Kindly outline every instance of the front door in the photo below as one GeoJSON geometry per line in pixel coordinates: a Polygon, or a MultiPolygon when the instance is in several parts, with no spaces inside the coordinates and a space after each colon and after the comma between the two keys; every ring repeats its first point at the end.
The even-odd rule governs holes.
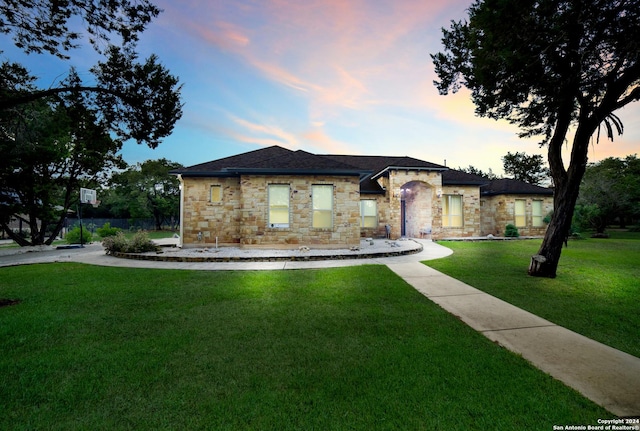
{"type": "Polygon", "coordinates": [[[401,225],[401,237],[407,236],[406,235],[406,202],[403,198],[401,201],[401,213],[400,217],[401,225]]]}

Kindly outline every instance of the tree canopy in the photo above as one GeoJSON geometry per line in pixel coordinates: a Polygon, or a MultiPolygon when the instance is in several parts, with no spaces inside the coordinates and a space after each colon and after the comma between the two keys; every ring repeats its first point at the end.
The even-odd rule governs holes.
{"type": "Polygon", "coordinates": [[[540,136],[542,145],[547,145],[550,171],[555,186],[554,203],[554,216],[549,225],[542,245],[529,269],[531,275],[555,277],[563,242],[569,231],[581,180],[586,169],[588,148],[593,136],[599,137],[602,127],[610,139],[623,131],[621,120],[613,112],[640,98],[640,0],[525,0],[519,1],[477,0],[469,8],[467,21],[453,21],[449,30],[443,28],[444,51],[432,55],[438,80],[434,82],[442,95],[465,87],[469,89],[478,115],[496,119],[505,119],[518,126],[522,137],[540,136]],[[566,167],[562,157],[562,147],[570,139],[570,164],[566,167]]]}
{"type": "Polygon", "coordinates": [[[509,152],[502,157],[504,172],[514,179],[536,185],[540,185],[549,179],[549,171],[546,167],[542,156],[537,154],[530,156],[523,152],[516,152],[514,153],[509,152]]]}
{"type": "Polygon", "coordinates": [[[20,245],[51,244],[62,228],[68,210],[76,200],[80,186],[94,184],[114,168],[123,166],[123,162],[117,154],[121,147],[121,142],[112,139],[107,130],[98,124],[95,113],[85,105],[82,96],[77,97],[60,100],[55,104],[45,99],[19,107],[10,115],[0,111],[0,152],[4,160],[0,167],[0,228],[20,245]],[[11,218],[16,218],[28,226],[29,237],[24,237],[10,228],[11,218]]]}
{"type": "Polygon", "coordinates": [[[143,218],[154,218],[156,230],[161,230],[163,225],[167,223],[171,225],[175,224],[179,218],[179,198],[180,194],[178,177],[168,173],[172,170],[184,167],[180,164],[163,158],[156,160],[150,160],[130,166],[124,171],[113,175],[109,181],[110,193],[106,203],[114,214],[120,217],[143,218]]]}
{"type": "Polygon", "coordinates": [[[96,181],[100,175],[123,163],[117,154],[125,140],[133,140],[154,148],[171,133],[182,114],[179,80],[166,69],[155,54],[139,61],[136,45],[140,34],[161,11],[148,0],[72,0],[60,1],[38,0],[7,0],[0,3],[0,33],[8,35],[17,47],[28,54],[54,56],[69,63],[69,73],[53,86],[44,88],[38,86],[38,77],[21,64],[8,60],[0,62],[0,150],[4,160],[0,168],[0,226],[21,245],[50,243],[60,230],[67,211],[76,199],[79,186],[96,181]],[[88,36],[88,43],[102,58],[89,71],[92,76],[85,81],[72,65],[76,48],[81,46],[83,36],[88,36]],[[30,227],[31,239],[19,237],[9,230],[8,221],[15,216],[30,227]]]}
{"type": "Polygon", "coordinates": [[[611,157],[588,166],[582,182],[580,193],[577,203],[577,220],[583,227],[595,229],[597,233],[604,233],[606,228],[612,223],[617,220],[621,226],[625,226],[627,222],[634,222],[640,218],[640,159],[635,155],[630,155],[623,159],[611,157]]]}
{"type": "Polygon", "coordinates": [[[7,60],[0,65],[0,110],[9,111],[21,105],[42,99],[82,93],[95,110],[99,121],[122,140],[133,139],[154,148],[160,143],[161,139],[169,135],[182,113],[179,81],[160,62],[156,55],[152,55],[142,62],[138,61],[135,43],[146,25],[161,12],[147,0],[72,0],[63,2],[12,0],[0,4],[0,32],[11,36],[15,45],[26,53],[49,54],[65,59],[71,59],[71,51],[79,46],[81,33],[70,29],[73,20],[79,18],[89,36],[89,43],[106,58],[90,69],[94,79],[91,84],[85,84],[71,66],[69,77],[52,88],[35,88],[36,76],[32,76],[22,65],[7,60]],[[118,44],[113,43],[116,36],[118,44]]]}

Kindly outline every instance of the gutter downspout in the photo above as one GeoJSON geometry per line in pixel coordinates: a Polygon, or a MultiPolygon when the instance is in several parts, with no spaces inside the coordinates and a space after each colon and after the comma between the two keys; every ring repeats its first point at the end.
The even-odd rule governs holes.
{"type": "Polygon", "coordinates": [[[184,221],[184,182],[181,174],[178,174],[178,178],[180,182],[179,188],[180,192],[180,198],[179,213],[180,217],[179,234],[179,238],[178,247],[183,248],[184,221]]]}

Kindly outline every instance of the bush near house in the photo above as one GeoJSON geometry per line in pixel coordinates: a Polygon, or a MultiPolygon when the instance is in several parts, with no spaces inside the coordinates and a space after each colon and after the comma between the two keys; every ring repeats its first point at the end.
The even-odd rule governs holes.
{"type": "Polygon", "coordinates": [[[140,231],[133,235],[132,239],[127,239],[123,232],[119,232],[113,236],[108,237],[103,240],[103,246],[105,247],[107,255],[119,252],[124,253],[140,253],[154,251],[158,248],[149,238],[146,232],[140,231]]]}
{"type": "Polygon", "coordinates": [[[520,236],[518,230],[516,226],[512,224],[507,224],[506,226],[505,233],[505,237],[518,237],[520,236]]]}

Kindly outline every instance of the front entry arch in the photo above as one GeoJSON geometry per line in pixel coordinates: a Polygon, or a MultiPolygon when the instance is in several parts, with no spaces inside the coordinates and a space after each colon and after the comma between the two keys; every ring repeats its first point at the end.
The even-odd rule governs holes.
{"type": "Polygon", "coordinates": [[[420,181],[411,181],[402,185],[401,192],[401,215],[400,219],[401,229],[401,236],[412,237],[419,237],[420,233],[432,228],[432,200],[433,188],[427,183],[420,181]]]}

